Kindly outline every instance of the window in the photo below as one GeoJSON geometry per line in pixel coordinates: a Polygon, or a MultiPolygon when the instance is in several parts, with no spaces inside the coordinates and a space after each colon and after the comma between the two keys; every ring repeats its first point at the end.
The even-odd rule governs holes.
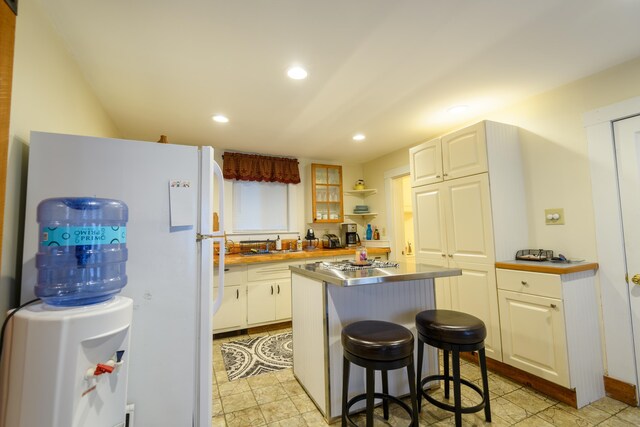
{"type": "Polygon", "coordinates": [[[283,232],[288,230],[289,220],[289,184],[271,182],[241,181],[233,180],[233,233],[267,232],[283,232]]]}

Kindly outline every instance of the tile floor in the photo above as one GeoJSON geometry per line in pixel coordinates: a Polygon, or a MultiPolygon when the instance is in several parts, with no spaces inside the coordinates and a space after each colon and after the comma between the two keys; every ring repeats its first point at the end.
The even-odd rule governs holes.
{"type": "MultiPolygon", "coordinates": [[[[248,336],[236,336],[231,338],[215,339],[213,347],[213,410],[212,427],[284,426],[288,427],[303,426],[326,426],[324,419],[294,377],[291,369],[228,382],[220,348],[222,342],[247,338],[248,336]]],[[[491,401],[492,423],[484,423],[483,412],[463,415],[463,426],[530,426],[534,427],[557,426],[640,426],[640,408],[632,407],[606,397],[579,410],[573,408],[513,382],[496,374],[490,373],[489,382],[491,401]]],[[[453,415],[424,402],[419,420],[421,426],[454,426],[453,415]]],[[[389,422],[384,420],[380,409],[376,409],[376,425],[408,426],[408,417],[399,407],[392,405],[389,422]]],[[[480,374],[477,366],[463,361],[461,368],[462,376],[480,385],[480,374]]],[[[463,388],[463,406],[479,401],[478,397],[470,390],[463,388]]],[[[254,334],[250,336],[282,333],[291,329],[286,329],[254,334]]],[[[362,416],[358,416],[359,425],[364,425],[362,416]]],[[[442,395],[442,389],[438,389],[434,395],[442,395]]]]}

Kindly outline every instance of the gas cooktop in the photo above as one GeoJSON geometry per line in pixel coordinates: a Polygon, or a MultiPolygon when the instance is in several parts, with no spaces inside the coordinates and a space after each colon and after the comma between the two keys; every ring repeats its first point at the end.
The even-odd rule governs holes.
{"type": "Polygon", "coordinates": [[[328,269],[342,271],[355,271],[376,268],[394,268],[398,267],[398,263],[389,261],[372,260],[365,263],[357,263],[354,261],[328,262],[322,262],[322,269],[328,269]]]}

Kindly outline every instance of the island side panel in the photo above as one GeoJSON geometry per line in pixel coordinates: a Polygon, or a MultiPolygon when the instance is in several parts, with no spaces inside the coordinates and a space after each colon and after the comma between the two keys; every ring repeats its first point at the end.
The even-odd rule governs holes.
{"type": "MultiPolygon", "coordinates": [[[[356,321],[365,320],[383,320],[400,324],[411,330],[416,338],[415,317],[418,312],[435,308],[435,301],[433,279],[420,280],[348,287],[327,285],[327,326],[329,353],[330,413],[329,419],[341,416],[342,365],[343,351],[341,343],[341,332],[344,326],[356,321]]],[[[406,369],[389,371],[389,393],[399,396],[409,394],[406,369]]],[[[365,389],[364,369],[352,364],[350,372],[349,397],[362,393],[365,389]]],[[[438,369],[437,351],[427,346],[421,375],[436,374],[438,369]]],[[[381,379],[378,371],[376,378],[376,389],[381,392],[381,379]]],[[[417,337],[415,341],[414,357],[417,364],[417,337]]],[[[356,410],[364,407],[364,401],[352,407],[356,410]]]]}
{"type": "Polygon", "coordinates": [[[324,284],[320,281],[292,273],[292,320],[293,342],[293,372],[308,394],[322,413],[327,416],[326,372],[327,372],[325,323],[324,284]]]}

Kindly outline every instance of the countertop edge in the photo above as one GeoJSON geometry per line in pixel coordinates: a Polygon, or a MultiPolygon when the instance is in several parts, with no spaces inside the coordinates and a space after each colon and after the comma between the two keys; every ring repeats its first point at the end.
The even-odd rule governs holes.
{"type": "Polygon", "coordinates": [[[386,283],[431,279],[461,275],[463,270],[452,268],[445,268],[441,271],[419,272],[397,275],[387,275],[375,277],[351,278],[345,279],[318,272],[308,270],[298,266],[289,266],[290,271],[294,273],[334,285],[344,287],[363,286],[367,286],[386,283]]]}
{"type": "Polygon", "coordinates": [[[529,264],[518,263],[511,261],[505,261],[501,262],[496,262],[495,267],[497,268],[533,272],[557,274],[566,274],[591,270],[597,270],[599,267],[598,263],[591,262],[575,264],[563,264],[556,266],[529,264]]]}
{"type": "MultiPolygon", "coordinates": [[[[302,260],[312,258],[319,258],[355,254],[355,248],[344,248],[340,249],[319,249],[311,251],[304,250],[278,254],[272,254],[245,256],[237,254],[225,255],[225,266],[234,265],[241,265],[259,263],[277,262],[281,261],[302,260]]],[[[387,254],[391,252],[390,248],[386,247],[377,248],[371,247],[367,247],[367,251],[369,255],[380,255],[387,254]]],[[[219,265],[219,256],[214,256],[214,265],[219,265]]]]}

